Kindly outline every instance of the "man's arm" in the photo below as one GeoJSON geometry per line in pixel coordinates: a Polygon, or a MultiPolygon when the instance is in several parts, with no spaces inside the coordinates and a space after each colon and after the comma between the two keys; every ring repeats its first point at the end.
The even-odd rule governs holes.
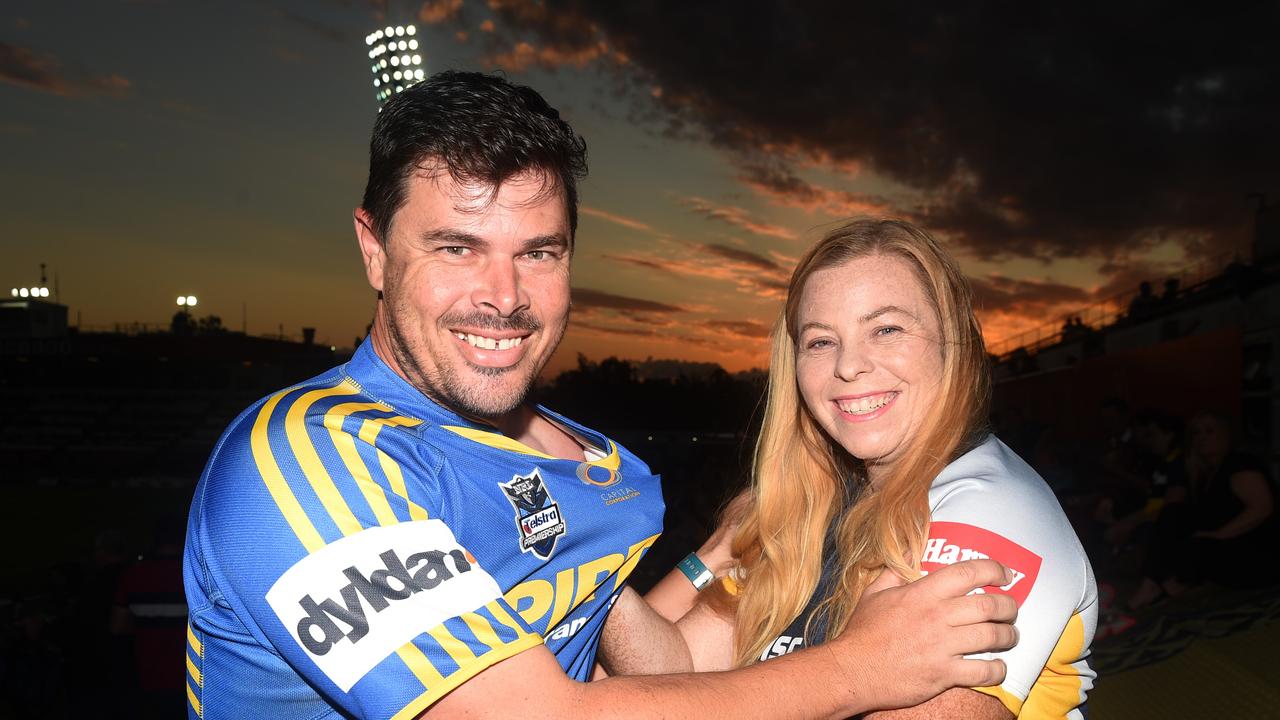
{"type": "Polygon", "coordinates": [[[959,563],[910,585],[881,592],[862,601],[844,633],[827,644],[729,672],[610,678],[584,685],[569,680],[546,648],[532,648],[481,672],[438,702],[423,717],[499,718],[509,716],[513,707],[519,707],[524,718],[569,716],[703,718],[710,712],[720,716],[784,718],[841,718],[869,710],[916,705],[951,687],[996,685],[1004,678],[1003,662],[965,659],[967,653],[1012,646],[1016,637],[1009,623],[1017,611],[1011,599],[991,594],[967,595],[973,588],[1009,582],[1004,567],[988,560],[959,563]]]}

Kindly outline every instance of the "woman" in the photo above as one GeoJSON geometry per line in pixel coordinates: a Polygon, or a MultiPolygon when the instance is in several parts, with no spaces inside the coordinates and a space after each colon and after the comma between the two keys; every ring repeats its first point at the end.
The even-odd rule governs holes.
{"type": "Polygon", "coordinates": [[[1272,484],[1265,463],[1255,456],[1234,450],[1230,425],[1224,418],[1209,413],[1196,416],[1189,425],[1189,484],[1172,488],[1156,523],[1143,565],[1144,579],[1128,602],[1130,609],[1141,609],[1171,596],[1176,596],[1207,580],[1234,587],[1257,587],[1275,582],[1277,575],[1271,556],[1278,532],[1272,484]]]}
{"type": "MultiPolygon", "coordinates": [[[[1018,647],[1001,655],[1009,669],[1001,687],[952,690],[906,713],[976,717],[1078,717],[1094,675],[1085,660],[1096,620],[1096,592],[1089,562],[1050,490],[1031,468],[986,431],[989,385],[986,355],[967,284],[955,263],[929,234],[903,221],[862,219],[832,231],[803,257],[791,278],[785,309],[774,333],[766,414],[756,453],[753,480],[730,543],[734,564],[727,578],[709,588],[678,624],[698,670],[721,669],[765,660],[841,633],[861,595],[894,578],[911,579],[938,567],[975,556],[990,556],[1014,570],[1013,582],[987,591],[1011,594],[1020,603],[1018,647]]],[[[649,598],[657,609],[679,607],[670,577],[649,598]]]]}

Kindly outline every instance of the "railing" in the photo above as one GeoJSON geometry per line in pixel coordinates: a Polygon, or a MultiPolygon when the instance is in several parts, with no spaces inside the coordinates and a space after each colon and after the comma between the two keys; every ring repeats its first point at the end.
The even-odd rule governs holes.
{"type": "MultiPolygon", "coordinates": [[[[1126,316],[1130,302],[1141,293],[1138,289],[1109,297],[1018,334],[1004,338],[989,345],[988,352],[1002,359],[1019,350],[1032,354],[1041,349],[1070,338],[1070,333],[1082,330],[1098,330],[1116,323],[1126,316]],[[1072,326],[1067,325],[1074,318],[1079,318],[1080,324],[1072,326]]],[[[1224,253],[1200,261],[1165,277],[1179,280],[1178,298],[1182,297],[1194,288],[1221,274],[1227,266],[1238,259],[1233,253],[1224,253]]],[[[1160,287],[1153,287],[1153,296],[1159,300],[1160,287]]]]}

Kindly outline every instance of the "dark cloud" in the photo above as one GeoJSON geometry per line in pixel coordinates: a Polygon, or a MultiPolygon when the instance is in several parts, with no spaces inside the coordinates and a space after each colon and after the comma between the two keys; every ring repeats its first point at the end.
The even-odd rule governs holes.
{"type": "Polygon", "coordinates": [[[345,44],[348,40],[348,33],[340,28],[304,15],[280,7],[277,11],[278,15],[314,36],[338,44],[345,44]]]}
{"type": "Polygon", "coordinates": [[[747,210],[735,206],[721,205],[700,197],[689,197],[681,200],[681,204],[696,213],[748,231],[758,235],[786,240],[793,240],[797,238],[796,234],[790,229],[758,220],[752,217],[747,210]]]}
{"type": "Polygon", "coordinates": [[[753,339],[768,338],[772,330],[767,326],[753,321],[735,321],[709,320],[702,323],[707,328],[732,335],[753,339]]]}
{"type": "Polygon", "coordinates": [[[685,312],[682,308],[653,301],[617,295],[593,289],[574,287],[571,292],[572,301],[576,309],[603,309],[623,311],[633,311],[659,313],[674,313],[685,312]]]}
{"type": "MultiPolygon", "coordinates": [[[[1153,226],[1194,250],[1208,234],[1219,246],[1247,229],[1246,192],[1279,190],[1280,56],[1275,50],[1280,4],[1273,2],[1197,4],[981,3],[691,3],[674,0],[608,3],[568,0],[531,3],[502,1],[488,3],[498,22],[492,39],[510,51],[522,41],[539,56],[585,57],[604,45],[645,102],[661,106],[671,132],[701,136],[747,159],[766,154],[787,168],[815,162],[856,165],[921,192],[921,202],[903,210],[983,257],[1131,256],[1142,250],[1153,226]]],[[[765,175],[748,166],[744,179],[801,201],[820,202],[811,190],[785,174],[765,175]]]]}
{"type": "Polygon", "coordinates": [[[770,258],[745,249],[716,243],[697,244],[687,243],[669,243],[654,251],[604,255],[603,257],[649,270],[656,270],[679,276],[711,279],[733,283],[740,291],[762,297],[780,299],[785,295],[789,271],[770,258]]]}
{"type": "Polygon", "coordinates": [[[119,97],[127,94],[131,87],[131,81],[119,75],[91,76],[64,69],[61,62],[53,55],[38,52],[28,48],[0,42],[0,81],[42,92],[68,97],[73,97],[91,94],[107,94],[119,97]]]}
{"type": "Polygon", "coordinates": [[[781,269],[773,260],[753,252],[721,244],[709,243],[701,246],[704,251],[712,255],[742,263],[767,271],[780,271],[781,269]]]}

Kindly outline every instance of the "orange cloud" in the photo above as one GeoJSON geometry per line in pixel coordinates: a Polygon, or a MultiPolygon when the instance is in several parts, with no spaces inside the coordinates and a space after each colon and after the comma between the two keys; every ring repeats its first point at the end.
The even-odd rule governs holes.
{"type": "Polygon", "coordinates": [[[755,220],[747,210],[736,206],[718,205],[703,198],[694,196],[680,201],[691,211],[748,231],[758,235],[788,240],[796,240],[798,236],[794,232],[783,227],[755,220]]]}
{"type": "Polygon", "coordinates": [[[584,205],[579,207],[579,212],[584,215],[598,218],[631,229],[644,232],[654,232],[653,228],[647,224],[637,220],[623,216],[618,215],[584,205]]]}
{"type": "Polygon", "coordinates": [[[680,276],[704,278],[733,283],[740,292],[771,299],[779,299],[785,296],[789,270],[768,257],[744,249],[713,243],[702,244],[672,243],[665,248],[666,252],[638,252],[604,255],[609,259],[650,270],[655,270],[680,276]]]}
{"type": "Polygon", "coordinates": [[[433,25],[452,20],[456,18],[462,6],[462,0],[428,0],[421,5],[417,16],[421,22],[433,25]]]}

